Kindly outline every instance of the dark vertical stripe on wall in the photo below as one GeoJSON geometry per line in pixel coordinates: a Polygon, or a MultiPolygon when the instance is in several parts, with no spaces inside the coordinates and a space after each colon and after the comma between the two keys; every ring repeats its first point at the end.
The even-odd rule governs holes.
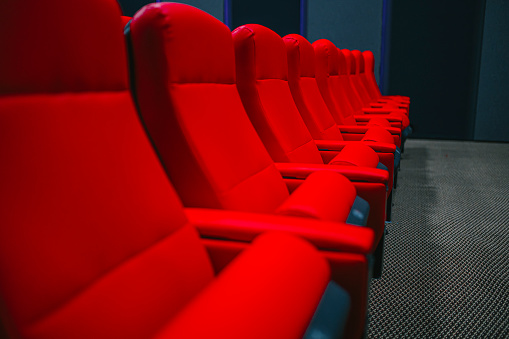
{"type": "Polygon", "coordinates": [[[307,37],[307,0],[300,0],[300,29],[299,34],[302,36],[307,37]]]}
{"type": "Polygon", "coordinates": [[[234,28],[232,26],[232,10],[231,1],[229,0],[224,0],[223,9],[224,10],[223,17],[223,21],[230,29],[234,28]]]}
{"type": "Polygon", "coordinates": [[[379,86],[382,94],[387,95],[386,91],[389,71],[390,47],[391,25],[391,10],[392,0],[384,0],[382,10],[381,48],[380,65],[380,69],[379,86]]]}

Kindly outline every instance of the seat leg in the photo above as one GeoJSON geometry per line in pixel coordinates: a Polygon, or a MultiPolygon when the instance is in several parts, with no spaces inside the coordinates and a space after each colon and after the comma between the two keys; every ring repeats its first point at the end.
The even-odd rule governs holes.
{"type": "Polygon", "coordinates": [[[373,255],[373,269],[372,278],[377,279],[381,278],[383,269],[384,244],[385,240],[386,230],[384,230],[382,237],[373,255]]]}
{"type": "Polygon", "coordinates": [[[392,214],[393,198],[394,188],[389,195],[386,205],[386,222],[391,222],[392,220],[392,214]]]}

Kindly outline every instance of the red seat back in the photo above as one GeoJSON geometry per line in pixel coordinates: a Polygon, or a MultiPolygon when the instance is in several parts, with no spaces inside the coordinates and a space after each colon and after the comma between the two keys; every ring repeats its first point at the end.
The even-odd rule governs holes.
{"type": "Polygon", "coordinates": [[[235,47],[237,75],[237,86],[245,109],[264,144],[274,160],[278,162],[302,162],[324,164],[322,159],[311,135],[296,106],[289,88],[287,79],[288,69],[285,45],[281,37],[270,29],[260,25],[251,24],[239,27],[232,32],[235,47]]]}
{"type": "Polygon", "coordinates": [[[364,61],[364,72],[361,78],[363,82],[365,87],[369,94],[372,100],[377,100],[382,96],[379,88],[377,84],[374,72],[374,56],[372,52],[368,50],[361,53],[364,61]]]}
{"type": "Polygon", "coordinates": [[[290,89],[296,105],[310,132],[313,138],[317,140],[343,140],[341,133],[338,128],[336,122],[330,113],[321,95],[316,82],[315,75],[315,59],[314,50],[310,42],[299,34],[290,34],[283,38],[286,47],[288,63],[288,81],[290,89]]]}
{"type": "Polygon", "coordinates": [[[350,103],[346,100],[339,98],[342,91],[339,79],[339,54],[335,45],[327,39],[322,39],[315,41],[312,45],[315,52],[316,76],[316,80],[321,94],[331,114],[339,125],[357,125],[356,120],[350,115],[353,109],[350,103]]]}
{"type": "Polygon", "coordinates": [[[351,52],[353,57],[355,60],[355,73],[352,73],[350,78],[354,87],[365,105],[369,104],[372,100],[368,92],[362,79],[364,76],[365,70],[364,59],[361,52],[358,50],[352,50],[351,52]]]}
{"type": "Polygon", "coordinates": [[[346,97],[351,103],[355,113],[358,114],[362,114],[362,109],[365,105],[362,100],[352,80],[352,76],[355,75],[355,59],[349,50],[343,49],[345,50],[338,49],[338,54],[340,57],[341,62],[340,67],[343,70],[340,73],[341,85],[344,91],[346,97]]]}
{"type": "Polygon", "coordinates": [[[288,197],[289,193],[280,175],[245,112],[235,84],[235,58],[231,33],[227,26],[207,13],[188,5],[172,3],[159,3],[149,5],[135,15],[130,25],[130,32],[133,48],[136,94],[141,115],[162,160],[166,170],[186,206],[198,206],[257,212],[272,212],[288,197]]]}
{"type": "Polygon", "coordinates": [[[1,2],[0,42],[3,49],[0,55],[0,185],[2,189],[0,208],[0,281],[1,313],[9,315],[7,326],[12,337],[49,338],[147,338],[157,333],[174,314],[211,280],[213,273],[209,260],[194,228],[189,225],[178,200],[149,142],[136,113],[128,86],[124,39],[121,30],[120,8],[114,0],[67,1],[54,0],[25,2],[11,1],[1,2]]]}

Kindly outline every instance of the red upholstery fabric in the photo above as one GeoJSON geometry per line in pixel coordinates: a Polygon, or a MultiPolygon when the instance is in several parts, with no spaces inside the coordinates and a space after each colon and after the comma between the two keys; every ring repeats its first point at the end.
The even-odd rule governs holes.
{"type": "MultiPolygon", "coordinates": [[[[236,56],[237,87],[247,113],[274,161],[281,162],[305,162],[319,164],[323,162],[312,137],[293,99],[287,80],[287,58],[285,44],[279,35],[264,26],[251,24],[239,27],[232,32],[236,56]]],[[[378,161],[378,156],[368,147],[360,145],[354,149],[358,154],[349,153],[352,157],[376,159],[375,163],[368,161],[362,163],[376,168],[378,161]]],[[[342,160],[348,159],[349,155],[342,154],[342,160]]],[[[310,74],[314,73],[312,69],[305,70],[310,74]]],[[[325,125],[329,123],[324,119],[325,125]]],[[[360,162],[352,161],[351,164],[360,162]]],[[[341,137],[338,131],[340,141],[341,137]]]]}
{"type": "Polygon", "coordinates": [[[290,34],[283,38],[286,47],[288,64],[288,82],[295,103],[313,138],[319,140],[343,140],[342,134],[338,128],[336,122],[330,113],[324,101],[316,84],[315,75],[315,61],[314,50],[311,44],[302,36],[295,34],[290,34]]]}
{"type": "Polygon", "coordinates": [[[136,86],[136,94],[143,119],[169,175],[186,206],[202,206],[260,212],[273,212],[288,196],[288,192],[264,147],[244,112],[235,84],[234,57],[231,33],[227,27],[208,14],[186,5],[169,5],[162,3],[147,6],[135,15],[131,24],[131,35],[134,51],[136,86]]]}
{"type": "Polygon", "coordinates": [[[398,106],[390,103],[383,104],[378,102],[374,104],[369,96],[366,92],[364,86],[357,73],[358,70],[356,60],[351,51],[338,49],[338,54],[340,62],[340,74],[339,76],[344,99],[350,101],[354,109],[354,114],[368,114],[370,115],[365,117],[368,119],[372,118],[375,114],[383,114],[383,118],[395,123],[399,128],[403,127],[402,122],[406,117],[401,115],[404,111],[398,109],[398,106]],[[370,106],[375,105],[376,104],[376,108],[370,106]]]}
{"type": "Polygon", "coordinates": [[[316,80],[321,94],[329,110],[338,125],[357,125],[355,120],[349,113],[352,109],[351,104],[345,100],[338,100],[335,92],[337,88],[332,88],[334,80],[339,74],[339,57],[335,46],[329,41],[325,39],[321,39],[314,42],[312,46],[313,46],[315,53],[315,62],[316,80]]]}
{"type": "Polygon", "coordinates": [[[369,167],[373,168],[377,166],[379,162],[379,157],[374,151],[369,154],[362,154],[360,151],[364,150],[364,148],[369,146],[364,145],[361,143],[352,143],[345,146],[337,156],[331,160],[330,164],[335,165],[347,165],[365,167],[369,167]]]}
{"type": "Polygon", "coordinates": [[[383,233],[385,217],[385,203],[387,196],[388,189],[387,172],[382,170],[363,167],[343,166],[329,165],[327,166],[304,163],[276,163],[277,167],[286,179],[288,185],[291,187],[294,182],[305,179],[312,174],[318,171],[335,171],[338,169],[348,177],[356,181],[355,184],[357,195],[366,200],[370,203],[370,210],[367,225],[373,229],[375,233],[375,245],[379,242],[383,233]],[[372,178],[373,183],[361,182],[367,176],[372,178]]]}
{"type": "Polygon", "coordinates": [[[140,123],[128,90],[124,40],[118,28],[121,24],[120,10],[116,1],[96,0],[82,2],[54,1],[1,2],[0,11],[7,16],[0,23],[0,43],[5,49],[0,55],[0,184],[2,188],[0,212],[0,311],[10,336],[17,338],[151,338],[165,329],[178,327],[190,317],[204,316],[203,322],[214,320],[216,329],[208,328],[207,337],[227,338],[257,336],[253,329],[287,338],[301,337],[329,279],[329,266],[311,245],[299,239],[281,234],[264,235],[215,281],[212,266],[195,228],[188,222],[181,205],[140,123]],[[232,308],[242,320],[227,326],[217,307],[215,319],[200,301],[220,300],[225,309],[232,308]],[[85,25],[91,17],[98,18],[94,25],[85,25]],[[59,49],[49,51],[43,45],[59,49]],[[286,315],[280,322],[279,313],[286,315]],[[172,318],[182,312],[177,321],[172,318]],[[38,72],[24,74],[25,70],[38,72]]]}
{"type": "Polygon", "coordinates": [[[328,260],[331,267],[332,276],[337,283],[345,287],[350,294],[352,301],[348,323],[344,336],[350,338],[360,338],[363,330],[367,301],[366,289],[369,278],[365,269],[368,264],[365,254],[373,248],[374,242],[366,233],[369,229],[344,224],[319,221],[313,221],[313,227],[309,227],[309,218],[294,218],[278,216],[272,216],[269,221],[264,215],[241,212],[229,212],[225,215],[224,211],[204,209],[187,209],[187,214],[192,222],[197,226],[201,233],[214,239],[206,240],[207,248],[214,250],[211,254],[215,262],[226,262],[239,251],[239,242],[232,242],[224,239],[244,239],[249,242],[255,235],[268,229],[287,230],[304,237],[320,248],[322,253],[328,260]]]}
{"type": "Polygon", "coordinates": [[[339,68],[338,81],[341,85],[339,86],[342,91],[342,97],[346,100],[350,102],[353,109],[356,113],[361,113],[364,106],[363,102],[358,92],[351,82],[351,78],[352,70],[355,75],[355,68],[351,67],[351,64],[354,60],[352,55],[350,51],[343,53],[338,48],[338,56],[339,68]]]}
{"type": "Polygon", "coordinates": [[[320,172],[315,172],[308,176],[305,184],[299,186],[285,202],[278,208],[277,213],[282,215],[299,216],[327,220],[347,220],[349,211],[335,207],[351,204],[351,199],[356,197],[356,190],[348,181],[344,176],[339,176],[335,173],[331,171],[322,171],[320,172]],[[322,192],[317,192],[317,187],[322,187],[327,185],[332,188],[326,195],[322,192]],[[339,192],[343,193],[340,195],[336,194],[339,192]]]}
{"type": "MultiPolygon", "coordinates": [[[[331,41],[324,39],[319,39],[312,44],[315,52],[316,72],[316,79],[321,95],[333,117],[339,126],[348,125],[356,126],[357,122],[351,113],[353,109],[348,100],[341,100],[340,94],[341,92],[339,78],[339,57],[337,49],[331,41]]],[[[396,134],[395,141],[399,147],[401,130],[388,127],[385,128],[392,134],[396,134]]],[[[371,120],[372,125],[386,126],[390,126],[389,122],[383,119],[371,120]]]]}
{"type": "Polygon", "coordinates": [[[382,96],[379,88],[376,82],[376,79],[374,73],[374,54],[369,50],[362,52],[363,59],[365,64],[364,73],[364,83],[366,88],[371,96],[372,100],[377,100],[386,98],[392,100],[396,100],[397,102],[406,104],[410,103],[410,98],[406,96],[398,96],[400,95],[392,96],[382,96]]]}
{"type": "Polygon", "coordinates": [[[287,63],[285,55],[285,48],[280,36],[271,30],[260,25],[251,24],[239,27],[232,32],[236,58],[237,87],[246,111],[257,132],[274,161],[285,162],[298,162],[323,163],[315,144],[293,101],[287,82],[287,63]]]}
{"type": "Polygon", "coordinates": [[[300,239],[292,239],[293,243],[289,242],[286,233],[278,236],[262,236],[255,240],[253,248],[241,254],[239,258],[225,269],[220,276],[184,309],[168,327],[157,334],[156,338],[270,338],[301,338],[322,295],[312,291],[323,291],[328,277],[329,267],[312,246],[300,239]],[[266,317],[267,313],[278,316],[266,317]],[[287,246],[281,248],[281,242],[287,246]],[[229,321],[225,327],[225,319],[229,321]]]}
{"type": "MultiPolygon", "coordinates": [[[[315,57],[314,50],[310,42],[303,37],[297,34],[290,34],[283,38],[286,47],[288,64],[288,82],[293,98],[298,110],[316,143],[316,140],[335,140],[340,141],[344,139],[334,119],[330,113],[321,95],[316,82],[315,75],[315,57]]],[[[382,128],[374,126],[367,131],[365,136],[366,140],[375,140],[388,142],[388,144],[378,145],[383,147],[383,149],[372,144],[369,146],[379,152],[388,152],[387,147],[390,147],[389,153],[383,156],[387,158],[387,161],[382,161],[390,170],[390,182],[392,182],[392,169],[394,166],[394,153],[396,148],[393,144],[393,137],[382,128]]],[[[319,149],[330,149],[330,143],[321,142],[319,149]]],[[[362,152],[357,152],[356,156],[359,161],[362,158],[370,158],[365,154],[363,157],[362,152]]]]}
{"type": "MultiPolygon", "coordinates": [[[[134,16],[130,26],[133,49],[137,97],[141,115],[169,175],[185,205],[190,206],[217,207],[230,210],[274,213],[290,196],[279,173],[252,125],[244,110],[235,85],[235,66],[232,36],[229,28],[213,17],[191,6],[172,3],[159,3],[146,6],[134,16]]],[[[363,302],[367,285],[364,277],[367,272],[367,261],[356,256],[353,263],[342,253],[339,259],[342,264],[355,266],[354,274],[342,278],[337,273],[337,278],[341,285],[348,285],[350,294],[359,304],[354,311],[351,331],[358,332],[362,327],[365,308],[363,302]]],[[[314,187],[316,191],[329,195],[329,183],[324,188],[314,187]]],[[[350,205],[334,205],[335,209],[350,210],[350,205]]],[[[224,259],[230,254],[218,255],[224,259]]]]}
{"type": "MultiPolygon", "coordinates": [[[[361,103],[362,104],[367,105],[372,101],[364,86],[360,77],[360,72],[364,72],[364,59],[360,58],[361,52],[357,50],[350,51],[351,58],[350,71],[348,79],[351,87],[356,94],[361,103]]],[[[389,104],[390,108],[397,109],[397,106],[391,105],[389,104]]],[[[343,50],[338,50],[340,56],[343,54],[343,50]]]]}
{"type": "Polygon", "coordinates": [[[342,223],[313,220],[298,217],[277,215],[269,216],[255,213],[230,211],[200,208],[186,208],[185,212],[189,220],[198,230],[202,236],[215,239],[230,239],[248,243],[254,240],[258,235],[272,230],[292,233],[307,240],[319,249],[334,252],[344,252],[367,255],[373,251],[374,239],[372,229],[342,223]]]}
{"type": "MultiPolygon", "coordinates": [[[[227,27],[211,16],[190,6],[155,4],[146,7],[135,16],[131,24],[131,32],[134,51],[138,101],[143,118],[169,174],[186,206],[224,208],[232,210],[273,213],[288,197],[288,192],[278,172],[245,113],[235,87],[234,58],[231,34],[227,27]],[[194,67],[195,63],[202,67],[198,73],[194,67]],[[188,47],[188,40],[194,40],[193,47],[188,47]],[[210,52],[198,54],[199,49],[210,52]],[[188,58],[184,57],[188,52],[193,55],[188,58]],[[182,32],[172,36],[169,32],[182,32]],[[184,66],[184,60],[188,60],[189,64],[184,66]]],[[[315,148],[317,163],[322,161],[311,138],[308,146],[315,148]]],[[[349,211],[354,195],[348,205],[339,205],[344,211],[349,211]]],[[[259,69],[260,74],[270,74],[271,70],[259,69]]],[[[319,189],[331,190],[326,184],[319,189]]],[[[279,105],[278,100],[272,100],[273,105],[279,105]]]]}
{"type": "MultiPolygon", "coordinates": [[[[296,107],[287,82],[287,68],[281,70],[277,67],[287,67],[286,47],[281,37],[271,30],[263,26],[251,24],[239,27],[232,32],[236,55],[237,85],[245,108],[258,133],[275,162],[304,163],[322,165],[323,161],[314,141],[296,107]]],[[[369,182],[375,184],[380,183],[372,171],[364,171],[363,167],[357,168],[358,172],[354,174],[355,169],[347,168],[353,165],[370,166],[374,170],[379,161],[378,155],[369,147],[361,144],[357,146],[351,146],[343,148],[340,153],[325,166],[319,166],[318,168],[331,168],[330,164],[334,164],[334,170],[346,175],[351,180],[369,182]],[[364,175],[370,175],[369,179],[364,175]]],[[[385,215],[381,214],[379,219],[371,219],[369,224],[378,234],[383,228],[385,215]]],[[[371,206],[385,206],[386,198],[382,195],[381,199],[377,200],[371,195],[367,199],[371,206]]],[[[389,176],[386,171],[381,170],[381,175],[386,177],[388,182],[389,176]]],[[[330,141],[330,147],[334,146],[334,141],[330,141]]],[[[385,189],[384,185],[379,187],[385,189]]]]}
{"type": "MultiPolygon", "coordinates": [[[[368,110],[364,113],[374,114],[372,113],[384,114],[383,116],[388,118],[395,117],[401,119],[402,127],[405,128],[409,126],[408,111],[408,106],[402,106],[402,104],[389,100],[383,102],[372,100],[366,88],[362,79],[365,73],[364,68],[364,59],[361,52],[357,50],[350,51],[351,57],[351,71],[349,77],[350,84],[357,94],[359,99],[363,105],[368,106],[379,107],[377,108],[368,110]]],[[[343,51],[339,50],[339,54],[343,54],[343,51]]],[[[344,53],[348,53],[346,50],[344,53]]]]}

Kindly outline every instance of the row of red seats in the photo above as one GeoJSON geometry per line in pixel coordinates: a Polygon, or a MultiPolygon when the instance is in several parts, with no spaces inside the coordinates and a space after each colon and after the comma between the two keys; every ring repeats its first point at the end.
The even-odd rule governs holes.
{"type": "MultiPolygon", "coordinates": [[[[390,123],[373,121],[369,126],[350,126],[348,137],[332,130],[342,130],[344,122],[338,122],[325,101],[316,100],[318,92],[324,98],[316,53],[316,80],[311,81],[309,43],[299,36],[280,37],[263,26],[247,25],[232,32],[219,21],[194,7],[172,3],[153,4],[142,8],[128,25],[127,38],[131,56],[131,83],[129,87],[126,45],[120,30],[120,9],[114,0],[92,0],[87,2],[55,1],[2,2],[0,8],[6,19],[0,23],[0,40],[5,51],[0,55],[1,200],[0,215],[0,313],[5,330],[11,337],[32,338],[152,338],[296,338],[321,333],[333,338],[343,331],[341,320],[348,314],[344,337],[360,337],[364,329],[372,252],[383,239],[387,199],[391,199],[394,156],[408,110],[407,98],[381,98],[366,91],[375,107],[369,114],[382,113],[390,123]],[[341,139],[363,139],[353,144],[341,139]]],[[[331,62],[324,81],[331,86],[338,82],[331,62]]],[[[364,124],[369,119],[353,116],[364,124]]]]}

